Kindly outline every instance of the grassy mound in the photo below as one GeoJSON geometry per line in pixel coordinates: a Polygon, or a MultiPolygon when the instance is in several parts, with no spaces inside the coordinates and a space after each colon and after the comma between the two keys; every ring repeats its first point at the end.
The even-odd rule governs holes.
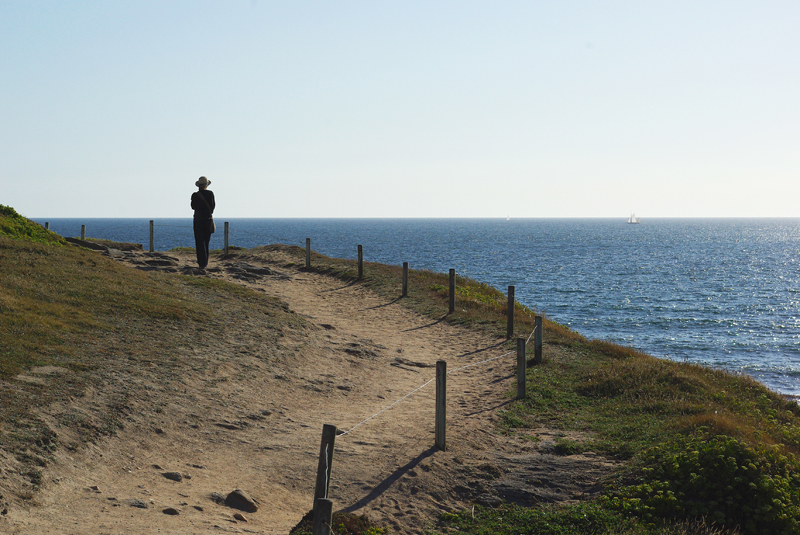
{"type": "Polygon", "coordinates": [[[55,245],[65,245],[66,243],[62,237],[57,234],[45,229],[40,225],[20,215],[11,207],[0,205],[0,236],[16,239],[22,239],[33,242],[55,245]]]}

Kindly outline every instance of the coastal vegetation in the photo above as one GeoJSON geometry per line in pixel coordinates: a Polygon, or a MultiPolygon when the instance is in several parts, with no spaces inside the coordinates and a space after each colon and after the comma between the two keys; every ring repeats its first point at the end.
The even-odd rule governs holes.
{"type": "MultiPolygon", "coordinates": [[[[586,338],[544,317],[544,361],[527,369],[527,399],[509,402],[494,432],[537,442],[535,430],[545,427],[562,432],[553,451],[556,455],[600,454],[620,461],[620,466],[596,497],[576,496],[570,505],[480,507],[444,515],[429,533],[506,534],[715,534],[800,533],[800,407],[747,376],[687,363],[655,358],[630,348],[586,338]]],[[[62,238],[0,205],[0,429],[0,450],[14,457],[34,493],[41,480],[41,471],[59,447],[76,448],[123,427],[127,408],[124,402],[101,418],[89,420],[75,414],[63,414],[63,423],[81,428],[80,442],[60,444],[36,408],[75,396],[103,379],[109,363],[125,358],[131,373],[147,373],[147,365],[157,362],[164,377],[180,364],[169,350],[194,343],[187,331],[203,334],[223,313],[229,318],[258,311],[269,317],[276,333],[287,326],[299,327],[301,320],[286,311],[279,302],[236,285],[206,278],[154,275],[130,269],[82,248],[66,246],[62,238]],[[39,383],[15,380],[37,366],[63,367],[73,372],[43,388],[39,383]],[[145,354],[137,349],[138,340],[161,335],[165,341],[163,352],[145,354]]],[[[506,336],[507,297],[484,283],[457,277],[456,311],[447,315],[448,275],[421,270],[410,272],[408,297],[400,299],[402,271],[398,266],[368,263],[359,282],[355,261],[330,258],[313,253],[311,270],[367,287],[432,319],[480,329],[500,338],[506,336]]],[[[535,310],[515,304],[515,336],[527,337],[534,327],[535,310]]],[[[381,533],[380,526],[343,519],[350,533],[381,533]]],[[[299,247],[274,245],[294,257],[296,267],[304,269],[305,251],[299,247]]]]}

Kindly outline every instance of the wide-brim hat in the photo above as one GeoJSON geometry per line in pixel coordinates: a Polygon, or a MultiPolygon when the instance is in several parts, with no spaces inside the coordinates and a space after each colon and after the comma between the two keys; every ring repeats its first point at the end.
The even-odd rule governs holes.
{"type": "Polygon", "coordinates": [[[201,176],[195,184],[195,185],[199,187],[203,186],[207,186],[211,184],[211,181],[206,178],[205,176],[201,176]]]}

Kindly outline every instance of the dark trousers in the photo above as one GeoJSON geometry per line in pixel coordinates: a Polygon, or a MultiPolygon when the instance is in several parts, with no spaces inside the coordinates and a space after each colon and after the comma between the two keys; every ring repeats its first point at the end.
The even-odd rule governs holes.
{"type": "Polygon", "coordinates": [[[209,244],[212,232],[211,225],[212,224],[211,220],[194,218],[193,225],[196,247],[197,260],[199,268],[204,268],[207,266],[209,258],[209,244]]]}

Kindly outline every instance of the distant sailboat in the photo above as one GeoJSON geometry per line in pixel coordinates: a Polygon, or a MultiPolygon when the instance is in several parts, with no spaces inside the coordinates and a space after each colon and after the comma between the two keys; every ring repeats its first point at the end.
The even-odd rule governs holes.
{"type": "Polygon", "coordinates": [[[640,222],[640,218],[637,219],[635,215],[635,214],[632,213],[630,217],[628,218],[627,223],[630,224],[639,224],[640,222]]]}

